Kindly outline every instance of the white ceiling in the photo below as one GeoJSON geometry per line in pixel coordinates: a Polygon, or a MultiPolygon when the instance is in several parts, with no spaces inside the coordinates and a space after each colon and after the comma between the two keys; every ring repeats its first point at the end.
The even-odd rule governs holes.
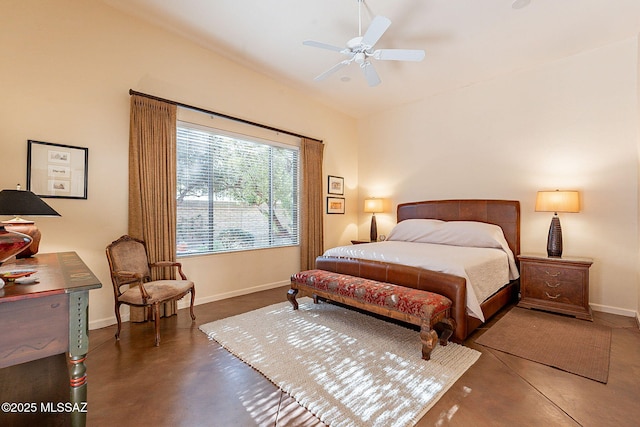
{"type": "Polygon", "coordinates": [[[513,9],[511,0],[367,0],[362,7],[362,33],[366,31],[373,15],[385,16],[393,22],[375,48],[423,49],[427,52],[423,62],[375,61],[375,67],[383,83],[375,87],[369,87],[357,65],[353,63],[324,81],[316,82],[313,78],[346,58],[337,52],[301,45],[307,38],[341,47],[358,33],[358,0],[101,0],[113,7],[142,18],[188,38],[213,51],[298,89],[339,110],[356,117],[362,117],[375,112],[488,79],[495,76],[556,59],[638,35],[640,31],[640,0],[532,0],[525,8],[513,9]]]}

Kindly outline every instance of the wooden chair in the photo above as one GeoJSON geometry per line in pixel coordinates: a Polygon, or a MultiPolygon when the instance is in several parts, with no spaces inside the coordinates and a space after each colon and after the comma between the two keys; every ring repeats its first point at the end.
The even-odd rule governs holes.
{"type": "Polygon", "coordinates": [[[155,318],[155,346],[159,346],[160,340],[159,317],[159,306],[163,303],[180,299],[190,292],[191,294],[190,313],[192,320],[195,320],[194,310],[195,287],[193,282],[187,279],[182,270],[181,263],[168,261],[149,262],[144,242],[127,235],[124,235],[106,247],[106,253],[111,273],[111,277],[114,288],[115,304],[115,310],[118,326],[115,337],[118,341],[121,329],[120,305],[125,304],[138,307],[144,307],[147,313],[148,319],[155,318]],[[181,279],[151,281],[151,268],[168,268],[176,268],[181,279]]]}

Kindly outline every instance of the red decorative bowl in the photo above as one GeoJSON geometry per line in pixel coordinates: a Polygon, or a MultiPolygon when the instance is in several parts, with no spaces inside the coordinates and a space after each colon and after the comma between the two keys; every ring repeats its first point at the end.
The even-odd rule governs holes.
{"type": "Polygon", "coordinates": [[[6,230],[4,226],[0,224],[0,265],[10,258],[26,249],[31,244],[32,240],[29,236],[18,232],[6,230]]]}

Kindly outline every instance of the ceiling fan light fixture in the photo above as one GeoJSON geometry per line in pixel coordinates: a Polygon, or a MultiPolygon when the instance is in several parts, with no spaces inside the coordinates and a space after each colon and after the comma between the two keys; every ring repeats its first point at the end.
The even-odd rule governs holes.
{"type": "MultiPolygon", "coordinates": [[[[336,72],[343,67],[348,65],[353,62],[359,65],[364,74],[368,84],[372,87],[382,83],[369,58],[384,61],[390,60],[397,61],[420,61],[424,58],[425,54],[423,50],[402,49],[379,49],[374,51],[373,48],[392,23],[389,19],[383,16],[375,16],[364,35],[361,34],[361,27],[359,30],[359,35],[347,41],[346,45],[346,49],[324,43],[311,40],[305,40],[303,44],[309,46],[339,52],[349,58],[340,62],[313,79],[320,82],[336,72]]],[[[361,14],[359,9],[359,20],[361,22],[361,14]]],[[[364,0],[359,0],[360,5],[364,0]]]]}

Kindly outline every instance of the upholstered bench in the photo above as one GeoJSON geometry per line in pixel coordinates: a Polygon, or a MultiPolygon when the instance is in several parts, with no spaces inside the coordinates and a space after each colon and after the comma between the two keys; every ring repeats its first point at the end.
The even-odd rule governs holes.
{"type": "Polygon", "coordinates": [[[319,297],[370,312],[419,326],[422,345],[422,357],[425,361],[430,359],[430,354],[438,341],[444,346],[455,328],[455,323],[450,315],[450,311],[452,303],[450,299],[435,293],[348,275],[315,269],[300,272],[291,276],[291,287],[287,296],[295,311],[299,307],[296,298],[299,291],[304,295],[311,296],[316,304],[319,297]]]}

